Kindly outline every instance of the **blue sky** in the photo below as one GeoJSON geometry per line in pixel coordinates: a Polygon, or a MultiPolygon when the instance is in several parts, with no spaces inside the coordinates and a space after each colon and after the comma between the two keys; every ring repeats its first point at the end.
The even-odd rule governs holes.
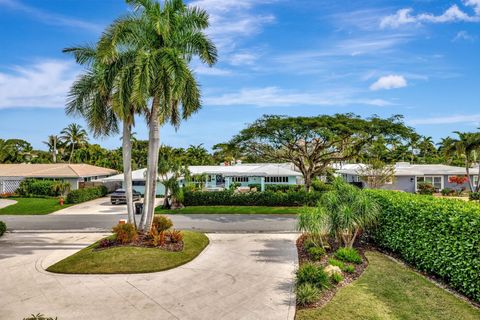
{"type": "MultiPolygon", "coordinates": [[[[194,61],[192,65],[202,86],[203,109],[182,125],[178,132],[169,127],[161,128],[162,143],[180,147],[202,143],[209,148],[216,143],[226,141],[246,125],[264,114],[310,115],[352,112],[366,117],[375,114],[386,117],[395,114],[403,114],[407,123],[416,128],[419,133],[430,136],[437,140],[455,130],[470,131],[480,126],[480,0],[349,1],[305,0],[197,0],[188,3],[208,9],[212,23],[208,32],[219,47],[219,63],[210,69],[194,61]]],[[[122,0],[0,0],[0,138],[22,138],[31,142],[35,148],[45,148],[42,144],[49,134],[55,134],[71,122],[83,123],[81,119],[67,117],[64,112],[65,97],[71,83],[82,70],[67,56],[61,53],[62,48],[72,45],[95,42],[104,27],[129,9],[122,0]]],[[[140,118],[134,130],[139,138],[147,138],[147,128],[140,118]]],[[[104,146],[112,148],[120,145],[119,136],[98,140],[104,146]]]]}

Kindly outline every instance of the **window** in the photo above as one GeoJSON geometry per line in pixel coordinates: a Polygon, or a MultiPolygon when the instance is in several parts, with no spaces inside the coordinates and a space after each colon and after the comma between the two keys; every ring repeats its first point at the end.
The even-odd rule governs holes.
{"type": "Polygon", "coordinates": [[[288,177],[265,177],[265,182],[268,183],[288,183],[288,177]]]}
{"type": "Polygon", "coordinates": [[[478,183],[478,175],[474,175],[472,179],[472,182],[475,187],[478,183]]]}
{"type": "Polygon", "coordinates": [[[136,180],[132,181],[132,186],[145,186],[145,181],[134,181],[136,180]]]}
{"type": "Polygon", "coordinates": [[[232,176],[232,181],[235,182],[248,182],[248,177],[240,176],[234,176],[233,178],[232,176]]]}
{"type": "Polygon", "coordinates": [[[443,189],[443,180],[441,176],[426,176],[424,177],[418,177],[416,178],[417,186],[417,191],[418,189],[418,184],[423,183],[427,183],[432,185],[436,190],[440,190],[443,189]]]}

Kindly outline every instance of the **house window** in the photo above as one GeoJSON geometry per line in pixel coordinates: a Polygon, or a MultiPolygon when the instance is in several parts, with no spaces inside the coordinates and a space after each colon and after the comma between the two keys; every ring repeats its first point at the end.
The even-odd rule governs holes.
{"type": "Polygon", "coordinates": [[[428,176],[424,177],[418,177],[416,178],[417,186],[417,191],[418,189],[418,185],[422,183],[432,184],[431,185],[436,189],[434,190],[439,190],[443,189],[443,180],[442,176],[428,176]]]}
{"type": "Polygon", "coordinates": [[[288,177],[265,177],[265,182],[268,183],[288,183],[288,177]]]}
{"type": "Polygon", "coordinates": [[[233,178],[232,176],[232,181],[235,182],[248,182],[248,177],[240,176],[241,177],[234,176],[233,178]]]}

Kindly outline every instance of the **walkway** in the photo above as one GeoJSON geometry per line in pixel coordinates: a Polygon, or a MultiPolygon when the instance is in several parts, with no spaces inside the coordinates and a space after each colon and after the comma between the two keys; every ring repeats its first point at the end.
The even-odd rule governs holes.
{"type": "Polygon", "coordinates": [[[98,233],[19,233],[8,233],[0,239],[0,269],[2,273],[2,284],[0,288],[0,319],[20,319],[32,313],[43,313],[63,320],[72,319],[268,319],[293,319],[295,311],[293,289],[293,275],[297,262],[295,243],[296,234],[209,234],[211,243],[200,256],[191,262],[179,268],[159,273],[128,275],[63,275],[47,273],[44,268],[104,236],[98,233]]]}

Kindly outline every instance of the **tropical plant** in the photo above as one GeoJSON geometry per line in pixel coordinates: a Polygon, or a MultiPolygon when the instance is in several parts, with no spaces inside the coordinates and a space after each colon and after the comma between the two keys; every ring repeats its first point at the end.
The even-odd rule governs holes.
{"type": "Polygon", "coordinates": [[[51,154],[53,163],[56,163],[57,161],[58,147],[59,147],[61,142],[59,136],[55,135],[49,135],[48,138],[48,140],[43,142],[47,146],[49,150],[48,150],[51,154]]]}
{"type": "Polygon", "coordinates": [[[74,152],[76,147],[80,147],[88,143],[88,135],[86,131],[79,125],[74,123],[71,123],[59,133],[62,135],[60,137],[62,140],[70,150],[70,153],[68,162],[70,163],[73,158],[74,152]]]}
{"type": "Polygon", "coordinates": [[[296,300],[298,305],[305,306],[313,303],[317,300],[318,300],[320,292],[319,291],[315,286],[309,283],[303,283],[305,284],[298,285],[296,288],[296,300]]]}
{"type": "Polygon", "coordinates": [[[208,26],[208,15],[205,11],[194,6],[186,6],[182,0],[167,0],[161,3],[153,0],[127,0],[134,7],[134,13],[116,20],[104,33],[100,41],[99,46],[104,61],[115,61],[123,50],[131,50],[134,54],[134,71],[132,81],[132,92],[131,97],[134,104],[142,107],[149,127],[149,145],[145,192],[145,205],[140,224],[140,229],[149,231],[153,218],[158,166],[158,154],[160,144],[159,129],[162,124],[169,122],[178,129],[181,119],[186,119],[200,108],[200,91],[196,80],[188,64],[193,56],[198,56],[202,62],[212,65],[216,60],[216,48],[203,32],[208,26]],[[150,101],[150,107],[146,106],[150,101]]]}
{"type": "Polygon", "coordinates": [[[122,244],[129,244],[133,242],[138,239],[138,233],[134,224],[128,223],[119,223],[112,229],[116,236],[116,242],[122,244]]]}
{"type": "Polygon", "coordinates": [[[349,262],[357,264],[361,264],[362,262],[362,258],[361,256],[356,249],[352,248],[339,248],[334,254],[337,259],[347,262],[349,262]]]}
{"type": "Polygon", "coordinates": [[[316,264],[308,262],[303,264],[299,267],[296,273],[296,282],[298,286],[304,284],[309,283],[313,285],[319,289],[324,289],[329,287],[330,283],[328,274],[323,270],[323,267],[315,265],[316,264]]]}
{"type": "Polygon", "coordinates": [[[172,221],[168,217],[160,215],[156,215],[153,220],[152,227],[152,229],[156,229],[159,232],[165,231],[172,227],[173,225],[172,221]]]}
{"type": "Polygon", "coordinates": [[[322,207],[311,208],[306,207],[301,210],[297,217],[297,229],[302,232],[308,234],[308,238],[307,239],[315,245],[325,249],[328,245],[327,236],[329,234],[331,226],[330,225],[330,217],[328,212],[322,207]]]}

